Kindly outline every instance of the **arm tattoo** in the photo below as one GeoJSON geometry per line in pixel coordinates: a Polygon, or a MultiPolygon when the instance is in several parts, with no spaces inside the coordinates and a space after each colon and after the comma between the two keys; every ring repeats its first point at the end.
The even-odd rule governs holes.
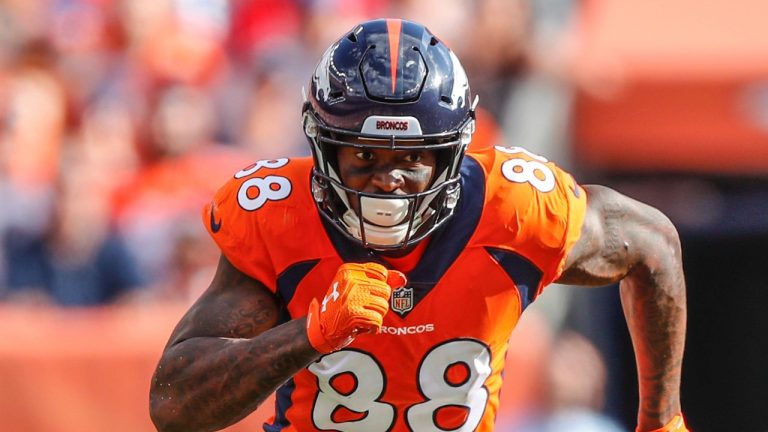
{"type": "MultiPolygon", "coordinates": [[[[630,244],[628,239],[627,210],[617,203],[611,202],[600,203],[600,207],[596,208],[595,199],[592,199],[586,217],[579,240],[570,251],[565,270],[557,282],[565,284],[587,286],[602,286],[617,282],[626,275],[630,266],[630,244]]],[[[593,191],[587,185],[586,190],[593,191]]]]}
{"type": "Polygon", "coordinates": [[[621,282],[621,300],[636,354],[640,383],[640,410],[638,414],[638,422],[641,427],[650,429],[660,427],[673,416],[681,411],[679,394],[686,325],[686,306],[685,285],[679,251],[679,242],[676,247],[668,244],[666,253],[660,253],[646,259],[642,264],[636,265],[621,282]]]}
{"type": "MultiPolygon", "coordinates": [[[[166,352],[153,378],[152,403],[172,411],[172,421],[183,421],[178,430],[219,429],[238,421],[251,412],[279,386],[318,356],[305,339],[304,318],[270,330],[254,339],[235,339],[193,338],[176,345],[166,352]]],[[[172,427],[166,430],[177,430],[172,427]]]]}
{"type": "Polygon", "coordinates": [[[279,310],[275,297],[259,283],[239,272],[223,259],[210,287],[182,319],[172,335],[152,378],[150,398],[151,417],[160,431],[218,430],[240,420],[254,410],[278,387],[319,356],[307,340],[304,317],[275,327],[279,310]]]}
{"type": "Polygon", "coordinates": [[[643,429],[658,428],[680,411],[679,391],[686,322],[686,297],[679,238],[674,227],[667,217],[657,210],[604,187],[587,186],[590,202],[581,237],[570,253],[565,271],[558,282],[579,285],[605,285],[620,281],[622,304],[634,346],[640,381],[640,405],[637,424],[643,429]]]}

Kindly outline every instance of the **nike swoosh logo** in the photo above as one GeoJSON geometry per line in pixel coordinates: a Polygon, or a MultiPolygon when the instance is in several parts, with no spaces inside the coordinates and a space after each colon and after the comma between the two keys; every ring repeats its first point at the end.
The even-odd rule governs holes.
{"type": "Polygon", "coordinates": [[[579,198],[581,195],[580,187],[578,185],[574,184],[572,187],[572,190],[576,198],[579,198]]]}
{"type": "Polygon", "coordinates": [[[210,213],[210,226],[211,230],[213,233],[217,233],[221,228],[222,223],[220,219],[218,223],[215,221],[214,214],[214,206],[212,203],[210,213]]]}

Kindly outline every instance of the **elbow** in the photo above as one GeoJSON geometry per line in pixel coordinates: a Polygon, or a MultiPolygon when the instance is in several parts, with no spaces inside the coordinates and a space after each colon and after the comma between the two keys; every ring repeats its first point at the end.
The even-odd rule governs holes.
{"type": "Polygon", "coordinates": [[[682,250],[680,236],[673,222],[659,210],[651,208],[646,221],[646,229],[640,230],[641,236],[636,238],[636,243],[640,246],[638,250],[639,263],[652,272],[659,271],[680,271],[682,267],[682,250]]]}
{"type": "Polygon", "coordinates": [[[149,401],[149,410],[150,418],[158,431],[163,432],[169,432],[175,430],[172,426],[174,414],[176,413],[176,408],[171,405],[173,401],[172,396],[163,391],[163,385],[160,381],[159,376],[160,370],[163,366],[159,365],[152,378],[150,386],[149,401]]]}
{"type": "Polygon", "coordinates": [[[665,221],[664,225],[665,227],[664,232],[664,236],[668,243],[675,246],[678,253],[680,249],[680,237],[678,232],[673,222],[669,218],[665,216],[665,221]]]}
{"type": "Polygon", "coordinates": [[[150,417],[157,430],[160,432],[171,432],[185,430],[178,424],[176,416],[177,409],[167,400],[162,396],[157,395],[154,391],[150,394],[150,417]]]}
{"type": "Polygon", "coordinates": [[[192,420],[187,413],[188,411],[182,403],[184,398],[180,398],[170,392],[170,385],[165,386],[155,377],[153,377],[149,398],[149,412],[150,418],[158,432],[171,432],[197,430],[203,430],[192,426],[188,423],[192,420]]]}
{"type": "Polygon", "coordinates": [[[630,236],[625,242],[625,246],[628,250],[630,263],[625,278],[643,285],[682,285],[682,248],[679,234],[672,221],[661,212],[654,208],[648,207],[641,222],[632,230],[634,235],[630,236]]]}
{"type": "Polygon", "coordinates": [[[654,219],[653,229],[644,231],[642,238],[639,242],[638,259],[632,267],[627,276],[625,285],[632,286],[649,295],[658,299],[667,298],[674,303],[685,302],[685,283],[682,262],[682,249],[680,237],[673,223],[665,216],[659,212],[654,219]]]}
{"type": "Polygon", "coordinates": [[[664,222],[659,229],[661,249],[664,261],[672,264],[681,271],[682,267],[682,248],[679,234],[675,226],[669,219],[665,217],[664,222]]]}

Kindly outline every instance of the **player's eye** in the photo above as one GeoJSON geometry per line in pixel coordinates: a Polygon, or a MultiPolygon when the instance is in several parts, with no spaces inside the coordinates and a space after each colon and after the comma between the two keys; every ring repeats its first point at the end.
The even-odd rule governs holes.
{"type": "Polygon", "coordinates": [[[370,161],[374,159],[374,155],[372,151],[362,150],[355,153],[355,157],[356,157],[361,160],[366,161],[370,161]]]}
{"type": "Polygon", "coordinates": [[[421,161],[422,159],[422,153],[420,152],[410,152],[404,156],[404,160],[407,162],[412,163],[416,163],[421,161]]]}

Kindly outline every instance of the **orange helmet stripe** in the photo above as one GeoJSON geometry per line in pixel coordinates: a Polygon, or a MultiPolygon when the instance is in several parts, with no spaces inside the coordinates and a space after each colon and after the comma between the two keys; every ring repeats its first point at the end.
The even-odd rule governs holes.
{"type": "Polygon", "coordinates": [[[397,71],[399,55],[400,35],[402,24],[402,20],[398,19],[387,19],[386,21],[388,33],[390,53],[391,79],[392,80],[391,85],[393,95],[396,87],[397,71]]]}

